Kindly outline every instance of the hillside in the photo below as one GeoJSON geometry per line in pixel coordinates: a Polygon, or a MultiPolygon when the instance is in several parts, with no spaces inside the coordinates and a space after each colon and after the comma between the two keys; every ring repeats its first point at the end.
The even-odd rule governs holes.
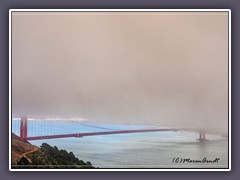
{"type": "Polygon", "coordinates": [[[19,137],[12,133],[12,168],[66,168],[94,168],[90,162],[85,162],[76,158],[74,154],[72,152],[68,152],[65,150],[60,150],[55,146],[53,147],[46,143],[44,143],[39,147],[33,145],[28,142],[21,139],[19,137]]]}

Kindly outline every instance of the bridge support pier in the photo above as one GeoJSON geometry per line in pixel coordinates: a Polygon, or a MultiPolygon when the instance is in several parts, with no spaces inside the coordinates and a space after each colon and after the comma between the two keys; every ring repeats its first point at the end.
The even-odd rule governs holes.
{"type": "Polygon", "coordinates": [[[20,124],[20,138],[22,139],[26,139],[27,137],[27,117],[25,116],[26,117],[21,117],[20,124]]]}
{"type": "Polygon", "coordinates": [[[199,133],[199,137],[200,138],[196,139],[202,142],[203,141],[207,141],[206,136],[204,131],[200,131],[199,133]]]}

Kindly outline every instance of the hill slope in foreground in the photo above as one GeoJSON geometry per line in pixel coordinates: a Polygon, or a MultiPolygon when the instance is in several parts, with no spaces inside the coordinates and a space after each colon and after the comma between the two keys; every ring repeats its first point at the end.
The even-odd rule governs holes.
{"type": "Polygon", "coordinates": [[[16,135],[12,132],[12,159],[11,157],[12,168],[20,168],[24,169],[31,168],[65,168],[63,169],[70,168],[94,168],[90,162],[85,162],[76,158],[74,154],[71,152],[68,153],[66,150],[60,150],[55,146],[53,147],[46,143],[44,143],[39,147],[35,146],[31,144],[27,141],[21,139],[16,135]]]}

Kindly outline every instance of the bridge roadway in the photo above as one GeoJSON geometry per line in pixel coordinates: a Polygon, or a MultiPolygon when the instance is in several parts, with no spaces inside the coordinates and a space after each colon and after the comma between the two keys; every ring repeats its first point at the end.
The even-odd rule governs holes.
{"type": "Polygon", "coordinates": [[[26,140],[35,140],[50,139],[61,138],[78,137],[78,138],[88,136],[104,135],[117,134],[135,133],[152,132],[156,132],[173,131],[195,131],[197,130],[190,129],[186,129],[182,128],[182,129],[169,128],[163,129],[163,128],[161,129],[147,129],[129,130],[116,130],[101,132],[90,132],[82,133],[66,134],[52,135],[40,136],[36,136],[24,138],[26,140]]]}

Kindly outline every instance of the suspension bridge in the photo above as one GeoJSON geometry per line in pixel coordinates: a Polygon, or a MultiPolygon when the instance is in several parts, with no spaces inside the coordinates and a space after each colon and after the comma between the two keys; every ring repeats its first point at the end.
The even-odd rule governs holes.
{"type": "MultiPolygon", "coordinates": [[[[89,136],[107,135],[116,134],[121,134],[138,133],[157,132],[168,132],[173,131],[171,132],[182,131],[190,131],[199,133],[199,138],[196,140],[203,141],[207,141],[206,136],[206,131],[204,130],[195,129],[183,128],[152,128],[136,129],[118,130],[114,130],[107,128],[97,127],[103,129],[103,131],[86,132],[58,134],[48,135],[42,135],[32,136],[28,136],[28,117],[21,117],[20,120],[20,138],[26,140],[39,140],[48,139],[65,138],[69,138],[74,137],[79,138],[89,136]]],[[[96,126],[91,125],[87,125],[90,126],[94,127],[96,128],[96,126]]]]}

